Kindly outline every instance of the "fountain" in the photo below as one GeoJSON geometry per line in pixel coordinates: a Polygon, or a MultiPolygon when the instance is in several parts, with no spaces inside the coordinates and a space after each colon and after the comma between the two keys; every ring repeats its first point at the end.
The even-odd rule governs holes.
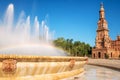
{"type": "Polygon", "coordinates": [[[15,80],[22,80],[26,79],[33,80],[40,80],[38,79],[47,80],[56,80],[65,78],[79,74],[84,71],[84,70],[83,66],[86,64],[87,58],[79,57],[68,57],[66,53],[63,51],[54,47],[51,42],[52,40],[52,35],[51,35],[48,27],[45,22],[46,21],[42,21],[41,24],[38,20],[38,19],[37,15],[34,20],[33,26],[31,26],[30,17],[31,16],[26,17],[26,19],[25,20],[25,15],[22,11],[17,22],[14,25],[14,5],[12,4],[10,4],[7,9],[2,23],[0,25],[0,80],[10,80],[8,79],[15,80]]]}

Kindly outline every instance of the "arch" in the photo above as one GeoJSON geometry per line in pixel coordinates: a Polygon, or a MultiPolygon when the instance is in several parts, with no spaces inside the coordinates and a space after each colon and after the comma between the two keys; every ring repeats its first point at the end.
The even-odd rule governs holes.
{"type": "Polygon", "coordinates": [[[98,58],[101,58],[101,52],[98,52],[98,58]]]}
{"type": "Polygon", "coordinates": [[[112,57],[112,51],[111,53],[111,59],[112,57]]]}
{"type": "Polygon", "coordinates": [[[93,58],[95,58],[95,52],[93,55],[93,58]]]}

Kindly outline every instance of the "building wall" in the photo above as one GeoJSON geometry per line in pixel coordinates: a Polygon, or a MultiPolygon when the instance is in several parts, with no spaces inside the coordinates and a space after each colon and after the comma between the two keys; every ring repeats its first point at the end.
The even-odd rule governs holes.
{"type": "Polygon", "coordinates": [[[96,58],[94,59],[100,58],[104,59],[105,57],[106,52],[107,54],[107,49],[98,49],[94,48],[96,49],[92,49],[92,58],[96,58]]]}
{"type": "Polygon", "coordinates": [[[92,49],[92,58],[103,58],[102,59],[106,58],[105,55],[108,55],[110,59],[111,58],[119,58],[120,56],[120,41],[117,40],[113,41],[112,39],[111,43],[111,47],[109,48],[96,48],[96,47],[92,49]],[[101,56],[99,57],[99,52],[101,56]]]}

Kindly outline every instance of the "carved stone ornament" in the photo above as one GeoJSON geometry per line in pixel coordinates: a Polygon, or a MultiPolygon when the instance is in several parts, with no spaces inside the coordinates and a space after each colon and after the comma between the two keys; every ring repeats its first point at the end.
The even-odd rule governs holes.
{"type": "Polygon", "coordinates": [[[72,68],[73,68],[75,64],[75,60],[74,59],[70,59],[70,62],[69,67],[72,68]]]}
{"type": "Polygon", "coordinates": [[[16,71],[17,65],[16,67],[17,61],[16,60],[10,59],[5,59],[7,60],[3,60],[2,63],[2,71],[5,73],[14,73],[16,71]]]}

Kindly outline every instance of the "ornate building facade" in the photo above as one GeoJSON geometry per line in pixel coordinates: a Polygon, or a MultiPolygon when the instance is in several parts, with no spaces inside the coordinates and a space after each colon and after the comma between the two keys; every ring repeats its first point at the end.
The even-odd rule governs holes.
{"type": "Polygon", "coordinates": [[[95,43],[95,47],[93,48],[92,49],[92,58],[104,58],[102,59],[107,58],[119,58],[120,56],[120,36],[118,35],[116,40],[112,40],[109,35],[108,23],[107,22],[105,18],[105,11],[102,3],[100,8],[99,15],[99,20],[97,24],[98,26],[96,33],[97,32],[95,43]]]}

